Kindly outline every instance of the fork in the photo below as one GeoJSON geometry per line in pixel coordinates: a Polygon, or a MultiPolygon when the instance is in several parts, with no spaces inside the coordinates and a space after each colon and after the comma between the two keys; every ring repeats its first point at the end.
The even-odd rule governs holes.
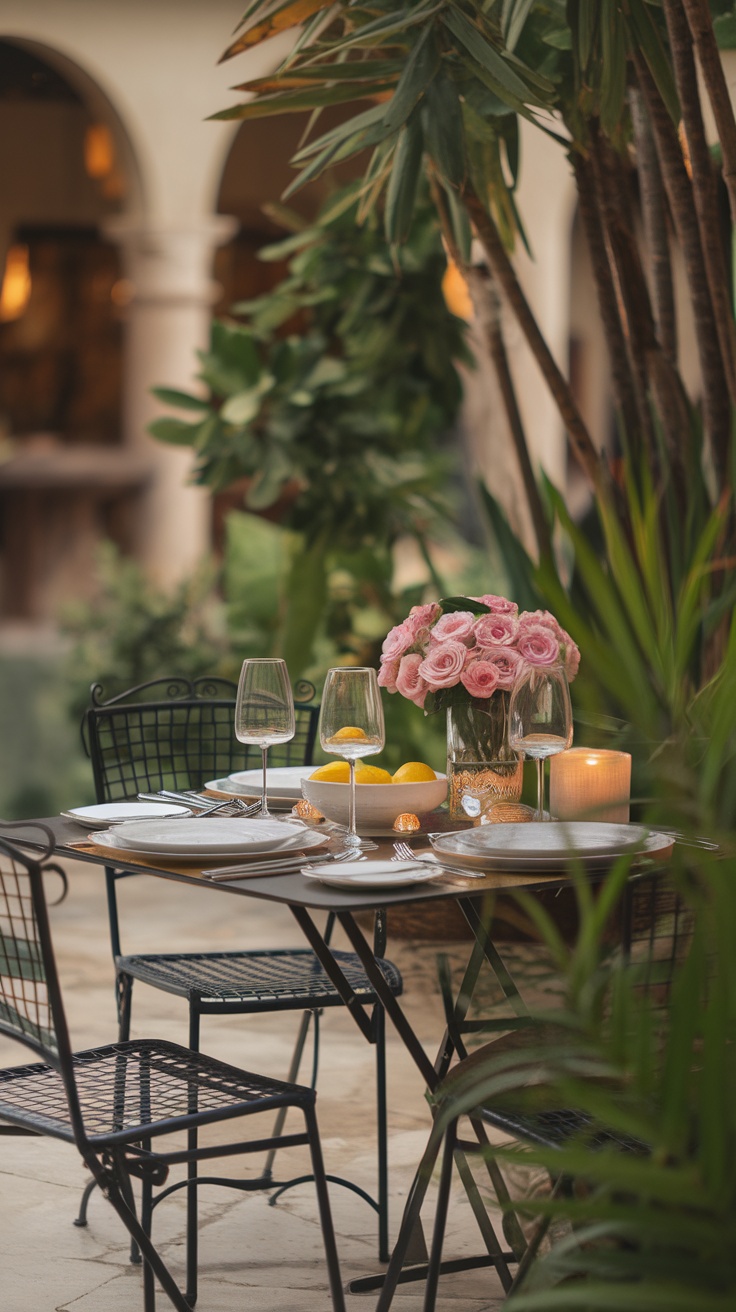
{"type": "Polygon", "coordinates": [[[473,870],[464,866],[417,855],[405,841],[396,841],[393,845],[395,854],[390,860],[395,861],[411,861],[421,865],[430,866],[437,869],[438,874],[445,872],[453,874],[458,874],[471,879],[485,877],[487,871],[473,870]]]}

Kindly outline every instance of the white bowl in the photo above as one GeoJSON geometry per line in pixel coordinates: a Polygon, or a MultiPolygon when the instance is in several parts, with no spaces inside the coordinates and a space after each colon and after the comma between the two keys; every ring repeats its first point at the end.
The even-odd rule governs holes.
{"type": "MultiPolygon", "coordinates": [[[[447,792],[447,777],[439,773],[435,780],[410,783],[356,784],[356,824],[368,828],[390,828],[401,813],[412,813],[420,817],[438,807],[445,799],[447,792]]],[[[302,783],[303,794],[328,820],[348,824],[349,784],[306,779],[302,783]]]]}

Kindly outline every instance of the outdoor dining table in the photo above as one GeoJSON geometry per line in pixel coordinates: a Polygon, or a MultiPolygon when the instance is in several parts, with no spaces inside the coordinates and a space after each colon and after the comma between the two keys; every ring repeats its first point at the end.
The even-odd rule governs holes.
{"type": "MultiPolygon", "coordinates": [[[[566,873],[469,872],[468,876],[438,872],[437,879],[390,890],[344,889],[327,885],[294,871],[218,881],[205,877],[197,866],[176,866],[176,857],[146,861],[142,854],[127,856],[94,847],[90,833],[75,821],[60,816],[26,822],[29,830],[14,826],[6,831],[10,841],[40,845],[37,825],[42,825],[53,834],[55,856],[116,868],[171,881],[187,883],[232,897],[257,898],[284,905],[289,910],[366,1040],[370,1042],[373,1034],[369,1009],[354,995],[315,917],[319,912],[333,913],[361,962],[379,1000],[430,1091],[435,1090],[449,1068],[455,1050],[450,1029],[461,1026],[471,1004],[476,983],[484,962],[489,965],[513,1011],[523,1016],[527,1008],[491,935],[493,894],[521,889],[531,892],[570,885],[566,873]],[[391,907],[443,899],[458,904],[472,932],[467,963],[454,1002],[453,1026],[446,1025],[434,1056],[429,1054],[383,976],[376,960],[385,945],[385,915],[391,907]],[[371,945],[356,918],[361,913],[373,913],[379,929],[371,945]]],[[[383,1279],[381,1274],[351,1281],[350,1292],[364,1292],[379,1287],[383,1279]]],[[[384,839],[371,856],[389,858],[393,851],[391,839],[384,839]]],[[[485,1212],[479,1198],[469,1198],[483,1234],[485,1212]]],[[[454,1270],[479,1263],[477,1259],[460,1259],[451,1265],[454,1270]]],[[[415,1248],[417,1257],[424,1254],[421,1234],[415,1248]]],[[[421,1265],[415,1265],[412,1278],[420,1278],[421,1265]]],[[[494,1265],[491,1251],[486,1264],[494,1265]]],[[[6,833],[0,821],[0,835],[6,833]]]]}

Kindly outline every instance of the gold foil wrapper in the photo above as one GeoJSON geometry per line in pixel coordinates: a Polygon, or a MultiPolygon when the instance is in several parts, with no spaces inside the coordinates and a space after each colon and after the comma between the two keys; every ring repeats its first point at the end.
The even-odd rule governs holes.
{"type": "Polygon", "coordinates": [[[500,823],[523,823],[533,821],[535,813],[533,808],[518,802],[499,801],[493,804],[484,812],[480,815],[476,823],[480,825],[500,823]]]}
{"type": "Polygon", "coordinates": [[[295,818],[298,818],[308,823],[319,823],[325,819],[324,815],[306,799],[302,799],[293,806],[291,813],[295,818]]]}
{"type": "Polygon", "coordinates": [[[418,831],[421,827],[421,823],[417,815],[410,813],[402,813],[395,820],[393,826],[393,830],[397,832],[403,832],[405,833],[418,831]]]}

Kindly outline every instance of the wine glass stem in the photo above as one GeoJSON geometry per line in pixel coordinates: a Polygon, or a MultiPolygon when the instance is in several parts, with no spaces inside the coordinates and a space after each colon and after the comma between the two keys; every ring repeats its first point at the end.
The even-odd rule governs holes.
{"type": "Polygon", "coordinates": [[[357,839],[356,816],[355,772],[355,761],[351,758],[349,761],[349,811],[348,838],[353,839],[357,839]]]}
{"type": "Polygon", "coordinates": [[[544,772],[544,758],[540,757],[536,759],[537,779],[537,809],[536,820],[543,821],[545,817],[545,809],[544,805],[545,799],[544,795],[545,791],[544,772]]]}
{"type": "Polygon", "coordinates": [[[261,746],[262,760],[262,780],[261,817],[269,817],[270,815],[267,804],[267,760],[268,746],[261,746]]]}

